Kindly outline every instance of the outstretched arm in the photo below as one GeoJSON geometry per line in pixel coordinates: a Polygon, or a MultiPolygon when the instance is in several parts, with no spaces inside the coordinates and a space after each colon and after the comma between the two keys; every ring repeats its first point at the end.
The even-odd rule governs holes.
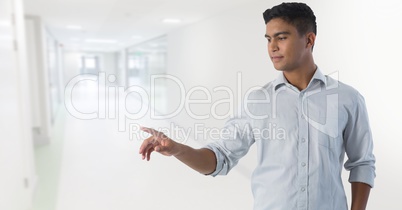
{"type": "Polygon", "coordinates": [[[142,127],[141,130],[148,133],[152,135],[152,136],[144,140],[140,148],[139,152],[142,156],[142,159],[147,159],[149,162],[151,153],[155,151],[166,156],[173,156],[188,166],[202,174],[210,174],[215,170],[216,166],[216,158],[214,152],[210,150],[205,148],[199,149],[195,149],[190,147],[183,144],[178,143],[174,141],[162,133],[151,128],[142,127]]]}

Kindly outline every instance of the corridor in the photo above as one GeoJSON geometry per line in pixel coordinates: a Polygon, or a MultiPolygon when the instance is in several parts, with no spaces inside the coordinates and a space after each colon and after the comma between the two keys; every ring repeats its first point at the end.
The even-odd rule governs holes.
{"type": "MultiPolygon", "coordinates": [[[[221,140],[221,132],[226,122],[250,104],[244,103],[252,91],[264,87],[286,71],[274,66],[274,60],[298,63],[306,60],[296,58],[293,44],[278,46],[274,50],[283,49],[277,58],[271,57],[263,11],[283,2],[276,0],[75,0],[64,1],[44,0],[0,0],[0,210],[233,210],[253,209],[252,175],[257,165],[262,163],[265,152],[254,144],[227,176],[205,176],[189,168],[175,158],[153,153],[150,161],[143,161],[138,151],[142,142],[148,135],[138,130],[140,126],[151,127],[161,131],[176,141],[199,149],[212,141],[221,140]]],[[[318,31],[313,47],[308,53],[314,56],[314,62],[323,74],[355,88],[364,98],[370,121],[371,133],[367,134],[373,139],[376,171],[375,186],[371,191],[367,210],[400,210],[399,191],[402,187],[400,160],[402,113],[399,86],[402,75],[400,64],[402,5],[400,0],[366,1],[330,1],[304,0],[314,11],[318,31]]],[[[340,166],[341,174],[334,174],[342,181],[349,208],[352,200],[348,171],[340,166]]],[[[268,132],[276,128],[291,135],[297,145],[300,136],[293,130],[285,130],[273,123],[268,132]]],[[[322,144],[331,154],[335,144],[342,150],[343,141],[322,144]]],[[[321,123],[328,115],[317,111],[321,123]]],[[[276,107],[276,97],[271,107],[276,107]]],[[[335,104],[325,102],[327,107],[335,104]]],[[[271,193],[277,193],[273,187],[271,193]]]]}
{"type": "MultiPolygon", "coordinates": [[[[230,208],[250,209],[251,198],[249,183],[243,173],[234,171],[231,176],[225,178],[221,177],[213,178],[202,175],[188,168],[172,157],[165,158],[158,154],[154,153],[150,162],[142,160],[138,152],[142,140],[135,137],[147,135],[134,130],[131,135],[132,139],[130,141],[130,131],[118,132],[118,119],[104,119],[82,120],[73,116],[64,109],[61,109],[54,129],[55,141],[49,148],[39,148],[37,157],[47,154],[45,158],[55,160],[54,167],[49,167],[48,161],[43,162],[37,161],[39,168],[43,167],[44,171],[40,170],[38,176],[45,178],[38,181],[40,185],[48,186],[48,190],[41,190],[35,201],[34,210],[48,209],[65,210],[86,210],[91,209],[104,210],[117,209],[121,210],[138,209],[147,209],[151,210],[160,209],[227,209],[232,200],[243,200],[243,206],[231,206],[230,208]],[[237,190],[228,192],[228,188],[237,190]]],[[[89,113],[98,109],[98,91],[96,83],[88,80],[80,83],[74,89],[71,99],[76,109],[82,112],[89,113]]],[[[131,122],[158,128],[170,128],[170,122],[166,120],[153,120],[148,117],[131,122]]],[[[135,97],[128,97],[127,106],[134,110],[141,105],[135,97]]],[[[189,140],[187,144],[196,147],[203,146],[198,142],[189,140]]]]}

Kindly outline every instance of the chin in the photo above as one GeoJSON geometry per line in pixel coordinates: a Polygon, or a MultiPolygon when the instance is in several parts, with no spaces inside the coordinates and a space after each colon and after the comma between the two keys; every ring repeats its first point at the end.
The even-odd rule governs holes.
{"type": "Polygon", "coordinates": [[[279,66],[273,65],[276,70],[279,71],[284,71],[282,66],[279,66]]]}

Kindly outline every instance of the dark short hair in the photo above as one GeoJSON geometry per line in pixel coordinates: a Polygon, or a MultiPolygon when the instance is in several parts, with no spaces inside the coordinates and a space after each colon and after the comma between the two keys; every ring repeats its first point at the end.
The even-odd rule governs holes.
{"type": "Polygon", "coordinates": [[[271,20],[275,18],[280,18],[295,27],[300,35],[302,35],[308,32],[313,32],[317,35],[317,29],[316,18],[313,11],[307,4],[303,3],[283,3],[266,10],[263,14],[264,19],[266,24],[271,20]]]}

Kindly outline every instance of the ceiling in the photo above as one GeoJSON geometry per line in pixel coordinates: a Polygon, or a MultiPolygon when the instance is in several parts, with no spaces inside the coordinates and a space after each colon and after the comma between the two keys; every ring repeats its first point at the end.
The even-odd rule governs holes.
{"type": "Polygon", "coordinates": [[[61,43],[63,44],[66,49],[88,51],[114,51],[146,41],[165,34],[170,31],[196,22],[213,16],[240,6],[243,4],[251,2],[253,0],[24,0],[25,13],[28,15],[40,16],[50,34],[61,43]],[[162,21],[166,19],[180,20],[181,22],[174,22],[166,23],[162,21]]]}

